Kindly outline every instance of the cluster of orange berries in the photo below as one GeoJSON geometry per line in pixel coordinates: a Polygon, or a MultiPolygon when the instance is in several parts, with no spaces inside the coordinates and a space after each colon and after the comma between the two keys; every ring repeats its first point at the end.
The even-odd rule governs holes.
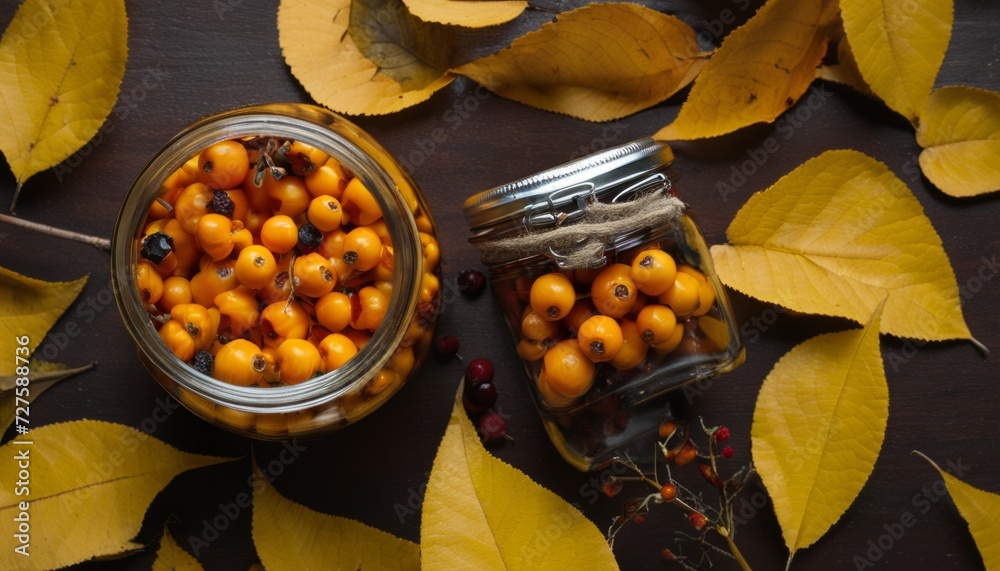
{"type": "MultiPolygon", "coordinates": [[[[136,269],[139,291],[164,343],[177,356],[207,375],[240,386],[295,384],[342,366],[367,343],[384,319],[392,296],[393,247],[379,204],[361,180],[321,150],[297,141],[280,141],[266,136],[217,142],[195,155],[167,178],[149,211],[139,244],[141,259],[136,269]]],[[[414,213],[425,260],[420,296],[423,303],[436,303],[439,288],[437,274],[439,251],[430,219],[418,209],[414,213]]],[[[416,364],[412,346],[425,324],[416,319],[388,365],[371,382],[374,394],[407,376],[416,364]]]]}
{"type": "Polygon", "coordinates": [[[521,315],[518,354],[525,360],[543,362],[536,382],[542,399],[550,406],[559,407],[571,404],[588,392],[594,384],[596,367],[603,362],[619,370],[633,369],[643,363],[650,348],[661,355],[671,353],[681,345],[685,335],[685,319],[705,315],[715,304],[715,290],[702,272],[688,265],[678,265],[670,254],[658,248],[649,248],[637,252],[630,264],[615,263],[600,269],[547,273],[534,279],[528,292],[528,304],[521,315]]]}

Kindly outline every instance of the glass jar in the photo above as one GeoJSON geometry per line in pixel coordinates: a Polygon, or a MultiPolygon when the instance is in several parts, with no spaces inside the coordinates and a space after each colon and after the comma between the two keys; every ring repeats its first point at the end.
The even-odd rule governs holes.
{"type": "Polygon", "coordinates": [[[659,425],[670,415],[669,392],[685,384],[731,371],[744,361],[744,348],[725,292],[716,276],[708,249],[686,206],[677,199],[667,169],[672,157],[668,148],[652,139],[644,139],[597,153],[515,182],[474,195],[465,202],[464,213],[473,236],[469,239],[483,254],[490,271],[493,292],[522,359],[534,400],[549,436],[561,455],[579,470],[593,470],[612,457],[631,451],[635,457],[652,447],[659,425]],[[664,199],[676,205],[669,223],[660,224],[621,223],[623,230],[596,239],[597,247],[583,261],[571,251],[559,251],[545,239],[533,241],[543,246],[498,256],[490,245],[581,223],[587,208],[595,203],[622,205],[644,197],[659,209],[664,199]],[[671,282],[657,286],[651,281],[642,284],[650,296],[626,280],[613,288],[625,300],[633,298],[626,312],[604,297],[606,276],[635,273],[633,263],[651,263],[663,255],[657,254],[643,262],[650,250],[669,253],[679,277],[658,274],[671,282]],[[552,305],[548,319],[540,314],[548,302],[531,301],[536,279],[561,273],[538,286],[538,298],[567,284],[573,309],[552,305]],[[696,302],[678,301],[684,287],[698,282],[696,302]],[[574,378],[592,378],[592,384],[574,385],[574,378]],[[676,325],[659,318],[669,311],[676,325]],[[664,286],[675,291],[658,294],[664,286]]]}
{"type": "Polygon", "coordinates": [[[427,354],[440,306],[439,277],[435,230],[427,205],[415,184],[388,152],[358,126],[327,110],[311,105],[288,103],[248,107],[218,114],[196,122],[173,138],[142,168],[125,197],[113,231],[111,268],[115,298],[125,324],[137,346],[140,359],[153,376],[176,399],[201,418],[238,433],[262,439],[274,439],[332,431],[348,425],[371,413],[401,388],[427,354]],[[385,224],[384,231],[392,247],[391,292],[383,320],[360,350],[339,368],[297,384],[274,386],[235,386],[202,373],[174,355],[161,338],[137,285],[138,246],[152,205],[164,196],[167,178],[204,149],[219,141],[265,136],[304,143],[326,153],[363,182],[380,207],[385,224]],[[421,242],[434,241],[435,252],[426,252],[421,242]]]}

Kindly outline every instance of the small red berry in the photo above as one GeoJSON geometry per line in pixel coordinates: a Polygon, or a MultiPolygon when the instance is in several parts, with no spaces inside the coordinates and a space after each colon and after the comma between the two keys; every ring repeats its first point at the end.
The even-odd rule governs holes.
{"type": "Polygon", "coordinates": [[[700,531],[702,529],[707,525],[707,521],[706,517],[702,514],[698,512],[691,512],[688,517],[690,523],[695,529],[700,531]]]}
{"type": "Polygon", "coordinates": [[[481,407],[490,408],[497,402],[498,394],[495,385],[491,382],[484,382],[470,388],[467,393],[468,400],[481,407]]]}
{"type": "Polygon", "coordinates": [[[668,548],[664,548],[661,553],[662,558],[667,561],[675,561],[676,557],[674,553],[668,548]]]}
{"type": "Polygon", "coordinates": [[[730,433],[729,429],[725,426],[721,426],[714,432],[714,438],[719,442],[727,441],[730,437],[730,433]]]}
{"type": "Polygon", "coordinates": [[[636,524],[642,524],[644,520],[644,516],[640,515],[638,515],[634,517],[632,521],[636,524]]]}
{"type": "Polygon", "coordinates": [[[438,338],[435,344],[435,351],[438,356],[442,358],[450,358],[457,355],[460,346],[458,338],[453,335],[445,335],[438,338]]]}
{"type": "Polygon", "coordinates": [[[605,495],[609,497],[613,497],[620,493],[623,488],[623,482],[618,478],[612,476],[606,479],[602,484],[602,489],[605,495]]]}
{"type": "Polygon", "coordinates": [[[668,483],[663,485],[660,491],[660,494],[663,500],[668,501],[672,501],[676,496],[676,487],[672,483],[668,483]]]}
{"type": "Polygon", "coordinates": [[[460,291],[470,297],[476,297],[482,292],[486,284],[486,278],[482,273],[474,269],[468,269],[461,272],[456,280],[460,291]]]}
{"type": "Polygon", "coordinates": [[[479,420],[477,424],[477,431],[482,441],[486,444],[491,444],[496,443],[508,438],[506,430],[506,424],[503,418],[496,412],[491,411],[484,414],[479,420]]]}
{"type": "Polygon", "coordinates": [[[721,450],[721,455],[725,458],[731,458],[734,454],[734,449],[731,447],[727,446],[721,450]]]}
{"type": "Polygon", "coordinates": [[[466,368],[466,372],[465,376],[468,384],[468,388],[482,383],[492,381],[494,374],[494,368],[492,363],[489,359],[483,358],[477,358],[469,362],[466,368]]]}
{"type": "Polygon", "coordinates": [[[469,399],[469,394],[467,393],[463,395],[463,402],[464,408],[467,414],[471,417],[476,417],[482,414],[488,410],[488,407],[481,406],[476,404],[469,399]]]}
{"type": "Polygon", "coordinates": [[[697,452],[695,448],[689,443],[685,443],[681,449],[678,452],[674,459],[675,465],[682,466],[688,464],[696,458],[697,452]]]}

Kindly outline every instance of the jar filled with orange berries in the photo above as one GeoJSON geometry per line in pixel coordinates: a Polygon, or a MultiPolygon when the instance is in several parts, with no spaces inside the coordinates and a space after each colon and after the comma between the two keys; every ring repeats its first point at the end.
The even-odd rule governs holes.
{"type": "Polygon", "coordinates": [[[668,167],[673,157],[668,147],[648,138],[594,154],[509,184],[469,197],[463,209],[475,244],[490,270],[492,288],[526,371],[533,396],[549,436],[561,455],[579,470],[593,470],[615,456],[649,450],[656,438],[659,425],[670,416],[671,391],[685,384],[729,372],[741,364],[746,354],[725,293],[716,275],[704,239],[674,190],[668,167]]]}
{"type": "Polygon", "coordinates": [[[236,432],[265,440],[333,431],[369,414],[400,389],[427,354],[440,306],[440,252],[430,210],[415,184],[385,149],[354,124],[325,109],[303,104],[271,104],[234,110],[201,120],[178,134],[143,168],[126,194],[113,235],[112,275],[117,304],[146,368],[169,393],[200,417],[236,432]]]}

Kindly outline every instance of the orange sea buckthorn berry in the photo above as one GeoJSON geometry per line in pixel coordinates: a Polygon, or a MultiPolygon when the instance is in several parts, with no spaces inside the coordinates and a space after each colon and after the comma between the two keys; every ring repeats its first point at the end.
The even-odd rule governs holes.
{"type": "Polygon", "coordinates": [[[325,371],[333,371],[340,367],[358,352],[356,344],[348,337],[339,333],[334,333],[325,337],[318,346],[318,350],[325,366],[325,371]]]}
{"type": "Polygon", "coordinates": [[[244,285],[250,288],[259,289],[266,287],[273,279],[277,273],[277,264],[270,250],[261,245],[252,245],[241,250],[234,266],[237,279],[244,285]]]}
{"type": "Polygon", "coordinates": [[[677,267],[673,258],[667,253],[661,250],[646,250],[639,253],[631,263],[631,276],[639,290],[648,295],[658,296],[670,288],[674,282],[677,271],[677,267]]]}
{"type": "Polygon", "coordinates": [[[255,182],[256,175],[255,170],[251,168],[240,187],[248,202],[250,210],[265,213],[270,211],[271,207],[271,200],[262,183],[259,187],[255,182]]]}
{"type": "Polygon", "coordinates": [[[191,303],[193,299],[191,290],[190,283],[186,278],[178,276],[171,276],[163,279],[163,293],[159,301],[159,307],[164,311],[168,312],[176,305],[187,303],[191,303]]]}
{"type": "Polygon", "coordinates": [[[684,326],[680,324],[677,324],[669,336],[665,339],[656,343],[650,344],[650,347],[660,354],[666,354],[672,352],[680,345],[684,338],[685,330],[684,326]]]}
{"type": "Polygon", "coordinates": [[[548,374],[544,368],[538,376],[536,383],[540,396],[544,404],[554,408],[558,408],[570,405],[575,402],[578,398],[565,396],[554,390],[549,382],[548,374]]]}
{"type": "Polygon", "coordinates": [[[381,369],[364,388],[364,393],[368,396],[375,396],[383,392],[398,381],[399,375],[390,369],[381,369]]]}
{"type": "Polygon", "coordinates": [[[342,257],[344,240],[347,234],[341,227],[325,233],[323,239],[317,247],[316,251],[325,257],[330,258],[335,258],[339,259],[342,257]]]}
{"type": "Polygon", "coordinates": [[[337,279],[332,270],[330,261],[319,253],[313,252],[296,258],[291,273],[294,287],[297,294],[313,297],[320,297],[331,292],[337,279]]]}
{"type": "Polygon", "coordinates": [[[198,157],[198,180],[213,189],[231,189],[239,186],[246,176],[249,169],[249,161],[246,148],[236,141],[228,140],[216,143],[203,150],[198,157]]]}
{"type": "Polygon", "coordinates": [[[196,351],[204,350],[209,347],[216,334],[212,318],[205,306],[195,303],[176,305],[170,312],[171,319],[181,324],[194,342],[196,351]]]}
{"type": "Polygon", "coordinates": [[[262,375],[263,382],[270,384],[276,384],[280,383],[280,374],[278,370],[277,357],[277,349],[267,346],[265,346],[261,348],[261,353],[265,359],[266,363],[265,369],[262,375]]]}
{"type": "Polygon", "coordinates": [[[331,158],[327,162],[312,173],[305,176],[304,181],[307,188],[311,195],[315,197],[325,195],[340,199],[348,182],[348,178],[339,162],[331,158]]]}
{"type": "Polygon", "coordinates": [[[598,268],[585,268],[576,270],[573,275],[573,282],[579,285],[588,287],[592,284],[594,279],[603,271],[603,267],[598,268]]]}
{"type": "Polygon", "coordinates": [[[347,266],[357,271],[366,271],[375,267],[380,262],[382,245],[381,241],[374,231],[364,226],[359,226],[352,230],[344,237],[342,259],[347,266]]]}
{"type": "Polygon", "coordinates": [[[205,307],[209,307],[213,305],[215,297],[222,292],[236,288],[240,283],[236,277],[234,260],[225,259],[218,261],[211,261],[200,271],[191,278],[190,282],[194,301],[205,307]]]}
{"type": "Polygon", "coordinates": [[[271,202],[271,208],[275,214],[296,217],[306,211],[312,198],[305,186],[305,184],[301,178],[293,175],[286,175],[275,181],[268,172],[265,178],[263,186],[271,202]]]}
{"type": "Polygon", "coordinates": [[[258,302],[252,291],[245,284],[234,289],[219,294],[215,299],[215,305],[222,316],[228,317],[231,334],[235,337],[240,337],[259,323],[260,313],[258,302]]]}
{"type": "Polygon", "coordinates": [[[623,370],[630,369],[640,364],[645,359],[649,346],[642,338],[641,332],[635,322],[631,320],[625,319],[620,322],[623,338],[623,343],[622,347],[611,363],[616,369],[623,370]]]}
{"type": "Polygon", "coordinates": [[[572,284],[568,278],[559,272],[553,272],[538,277],[530,286],[529,297],[530,304],[534,312],[544,319],[554,321],[561,319],[567,315],[573,307],[576,299],[576,294],[572,284]]]}
{"type": "Polygon", "coordinates": [[[701,316],[705,314],[710,310],[714,303],[716,298],[714,289],[711,283],[702,272],[690,266],[684,265],[678,267],[678,271],[693,276],[698,282],[699,307],[691,314],[695,316],[701,316]]]}
{"type": "Polygon", "coordinates": [[[336,229],[340,226],[343,212],[339,201],[331,196],[319,196],[312,199],[307,210],[307,216],[310,222],[322,232],[329,232],[336,229]]]}
{"type": "Polygon", "coordinates": [[[416,226],[419,232],[433,233],[434,229],[433,224],[429,217],[426,215],[421,213],[415,217],[416,226]]]}
{"type": "Polygon", "coordinates": [[[416,361],[414,351],[412,347],[399,347],[394,352],[387,364],[388,368],[396,372],[401,377],[407,377],[414,369],[416,365],[416,361]]]}
{"type": "Polygon", "coordinates": [[[678,317],[686,317],[690,315],[699,308],[700,301],[699,292],[699,285],[697,279],[686,273],[682,272],[678,272],[673,285],[665,292],[658,297],[660,303],[669,306],[678,317]]]}
{"type": "MultiPolygon", "coordinates": [[[[640,291],[636,293],[636,300],[632,307],[626,315],[629,318],[634,320],[642,310],[644,308],[650,303],[650,297],[640,291]]],[[[652,301],[656,301],[655,297],[652,301]]]]}
{"type": "Polygon", "coordinates": [[[637,289],[635,283],[630,276],[631,270],[629,266],[622,264],[614,264],[604,269],[594,280],[591,286],[591,298],[597,310],[603,314],[615,318],[620,318],[625,316],[633,306],[637,298],[637,289]]]}
{"type": "Polygon", "coordinates": [[[259,347],[252,342],[244,339],[235,339],[224,345],[216,355],[212,375],[222,381],[241,386],[249,386],[261,383],[263,379],[263,375],[267,368],[267,361],[259,347]]]}
{"type": "Polygon", "coordinates": [[[520,330],[521,334],[530,340],[539,341],[549,341],[554,340],[558,337],[559,331],[559,323],[556,321],[547,320],[532,310],[531,306],[526,307],[521,321],[520,330]]]}
{"type": "Polygon", "coordinates": [[[383,218],[366,225],[378,235],[384,247],[385,246],[391,247],[391,236],[387,225],[383,218]]]}
{"type": "Polygon", "coordinates": [[[317,300],[315,305],[316,319],[321,325],[332,333],[337,333],[344,329],[350,322],[352,313],[352,304],[350,299],[346,294],[339,292],[331,292],[324,295],[317,300]]]}
{"type": "Polygon", "coordinates": [[[360,330],[350,327],[348,327],[340,332],[351,340],[359,351],[371,340],[372,333],[366,330],[360,330]]]}
{"type": "Polygon", "coordinates": [[[424,272],[422,278],[420,289],[419,301],[422,303],[430,303],[436,298],[440,288],[440,281],[435,274],[424,272]]]}
{"type": "Polygon", "coordinates": [[[543,359],[544,368],[549,386],[558,393],[566,397],[575,398],[582,396],[590,389],[594,381],[594,365],[582,350],[579,343],[576,339],[569,339],[558,343],[547,351],[543,359]]]}
{"type": "Polygon", "coordinates": [[[378,202],[359,177],[354,177],[347,185],[341,198],[341,202],[352,223],[359,225],[371,224],[382,217],[382,212],[378,202]]]}
{"type": "Polygon", "coordinates": [[[526,337],[521,339],[517,346],[517,352],[520,357],[527,361],[537,361],[542,359],[547,350],[547,346],[544,342],[538,341],[526,337]]]}
{"type": "Polygon", "coordinates": [[[611,361],[621,349],[623,344],[623,337],[621,328],[615,319],[601,315],[596,315],[584,322],[580,328],[577,337],[581,349],[588,359],[594,362],[602,362],[611,361]]]}
{"type": "Polygon", "coordinates": [[[670,308],[663,305],[654,304],[647,306],[640,311],[636,319],[636,323],[642,335],[642,339],[651,345],[662,343],[672,336],[677,325],[676,316],[670,308]]]}
{"type": "Polygon", "coordinates": [[[164,288],[163,279],[156,270],[155,266],[149,262],[144,262],[137,263],[136,272],[136,278],[141,300],[146,303],[155,304],[159,301],[163,293],[164,288]]]}
{"type": "Polygon", "coordinates": [[[357,314],[356,318],[352,319],[350,323],[351,327],[359,330],[364,329],[374,332],[382,322],[388,308],[389,302],[389,298],[375,287],[369,286],[365,286],[357,293],[360,309],[357,314]]]}
{"type": "Polygon", "coordinates": [[[196,237],[202,250],[214,260],[220,260],[229,256],[234,246],[232,237],[233,223],[231,219],[220,214],[209,213],[202,216],[197,224],[196,237]]]}
{"type": "Polygon", "coordinates": [[[598,314],[596,309],[588,298],[581,298],[576,301],[573,307],[566,316],[563,321],[574,335],[577,333],[584,322],[591,317],[598,314]]]}
{"type": "Polygon", "coordinates": [[[147,216],[148,221],[173,217],[173,206],[180,193],[186,185],[182,186],[176,186],[168,183],[173,179],[176,173],[173,173],[161,187],[157,197],[150,206],[147,216]]]}
{"type": "Polygon", "coordinates": [[[291,296],[291,280],[287,271],[279,271],[269,283],[262,289],[258,289],[258,295],[264,303],[272,303],[280,301],[287,301],[291,296]]]}
{"type": "Polygon", "coordinates": [[[246,215],[244,222],[244,226],[251,234],[254,237],[255,241],[259,243],[259,239],[264,223],[268,220],[269,216],[265,211],[250,210],[246,215]]]}
{"type": "Polygon", "coordinates": [[[180,168],[193,180],[197,180],[198,175],[199,171],[198,167],[199,159],[199,154],[196,154],[185,162],[180,168]]]}
{"type": "Polygon", "coordinates": [[[308,380],[323,370],[323,361],[317,348],[307,340],[301,339],[287,339],[277,347],[277,366],[280,381],[286,384],[296,384],[308,380]]]}
{"type": "Polygon", "coordinates": [[[282,300],[270,304],[261,312],[260,327],[263,334],[265,344],[276,348],[287,339],[306,339],[309,333],[310,317],[301,302],[297,300],[288,301],[282,300]]]}
{"type": "Polygon", "coordinates": [[[168,219],[159,230],[170,236],[173,240],[173,253],[176,257],[176,266],[172,274],[184,277],[188,277],[200,258],[201,254],[197,247],[196,240],[193,235],[185,231],[179,221],[175,219],[168,219]]]}
{"type": "Polygon", "coordinates": [[[304,176],[309,175],[315,172],[328,161],[330,157],[324,152],[312,146],[302,142],[293,141],[286,155],[288,159],[292,164],[292,169],[293,173],[299,176],[304,176]]]}
{"type": "Polygon", "coordinates": [[[195,345],[194,341],[180,322],[173,320],[169,320],[160,327],[158,334],[173,354],[184,361],[190,360],[195,355],[195,345]]]}
{"type": "Polygon", "coordinates": [[[213,196],[213,190],[202,183],[193,183],[184,189],[178,197],[174,206],[174,214],[184,231],[192,235],[196,233],[198,220],[209,211],[207,207],[213,196]]]}
{"type": "Polygon", "coordinates": [[[267,219],[262,226],[260,237],[261,243],[275,254],[283,254],[288,252],[293,249],[298,242],[298,228],[294,221],[290,216],[282,214],[278,214],[267,219]]]}
{"type": "Polygon", "coordinates": [[[244,227],[242,221],[236,220],[233,223],[233,228],[231,232],[233,247],[233,253],[237,254],[254,243],[254,236],[249,230],[244,227]]]}

